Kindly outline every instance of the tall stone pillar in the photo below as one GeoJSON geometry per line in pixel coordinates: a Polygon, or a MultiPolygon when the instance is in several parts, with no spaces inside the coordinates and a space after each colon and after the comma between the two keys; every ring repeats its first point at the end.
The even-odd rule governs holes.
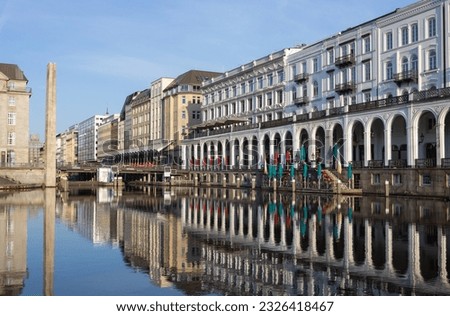
{"type": "Polygon", "coordinates": [[[46,122],[45,145],[45,187],[56,187],[56,64],[50,62],[47,66],[47,80],[46,103],[46,122]]]}

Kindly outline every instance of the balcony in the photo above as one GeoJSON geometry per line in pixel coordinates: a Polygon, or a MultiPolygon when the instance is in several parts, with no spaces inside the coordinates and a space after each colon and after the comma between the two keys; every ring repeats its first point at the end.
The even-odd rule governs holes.
{"type": "Polygon", "coordinates": [[[335,86],[335,90],[337,93],[342,94],[351,93],[355,91],[356,87],[354,83],[350,82],[345,82],[347,83],[338,84],[335,86]]]}
{"type": "Polygon", "coordinates": [[[335,65],[340,68],[346,67],[351,65],[355,64],[355,58],[354,54],[348,54],[343,56],[335,58],[335,65]]]}
{"type": "Polygon", "coordinates": [[[410,82],[417,83],[418,75],[418,74],[416,70],[412,70],[410,71],[405,71],[400,73],[394,74],[393,79],[395,83],[399,86],[401,86],[402,83],[412,83],[410,82]]]}
{"type": "Polygon", "coordinates": [[[299,97],[294,99],[294,103],[298,106],[304,106],[308,104],[309,102],[309,98],[306,96],[302,97],[299,97]]]}
{"type": "Polygon", "coordinates": [[[302,74],[298,74],[294,76],[294,81],[297,83],[302,83],[308,81],[309,77],[309,74],[307,73],[300,73],[302,74]]]}

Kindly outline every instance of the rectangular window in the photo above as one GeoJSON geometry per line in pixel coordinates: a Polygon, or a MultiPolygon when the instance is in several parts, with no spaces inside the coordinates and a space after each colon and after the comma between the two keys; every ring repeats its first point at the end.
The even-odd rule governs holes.
{"type": "Polygon", "coordinates": [[[371,40],[370,36],[367,36],[363,38],[363,49],[364,53],[367,53],[371,51],[371,40]]]}
{"type": "MultiPolygon", "coordinates": [[[[182,96],[182,104],[186,104],[186,97],[184,96],[182,96]]],[[[219,100],[221,100],[221,91],[219,91],[219,100]]]]}
{"type": "Polygon", "coordinates": [[[258,89],[262,89],[263,87],[263,77],[259,77],[258,80],[258,89]]]}
{"type": "Polygon", "coordinates": [[[432,184],[432,182],[431,175],[429,174],[424,174],[422,175],[421,176],[421,181],[422,179],[421,184],[424,186],[428,186],[432,184]]]}
{"type": "Polygon", "coordinates": [[[260,96],[257,96],[257,107],[260,108],[263,106],[262,101],[262,95],[258,95],[260,96]]]}
{"type": "Polygon", "coordinates": [[[432,37],[436,36],[436,19],[433,17],[428,20],[428,37],[432,37]]]}
{"type": "Polygon", "coordinates": [[[429,70],[433,70],[437,69],[437,61],[436,52],[435,50],[431,50],[429,53],[429,70]]]}
{"type": "Polygon", "coordinates": [[[266,98],[267,102],[266,104],[269,106],[271,106],[273,104],[272,93],[273,92],[270,92],[266,94],[266,98]]]}
{"type": "Polygon", "coordinates": [[[246,101],[242,100],[240,102],[240,112],[243,113],[245,112],[245,102],[246,101]]]}
{"type": "Polygon", "coordinates": [[[318,72],[319,67],[318,62],[318,58],[314,58],[313,61],[313,72],[318,72]]]}
{"type": "Polygon", "coordinates": [[[8,103],[10,106],[14,106],[16,104],[15,99],[15,97],[14,96],[10,96],[8,99],[8,103]]]}
{"type": "Polygon", "coordinates": [[[251,80],[249,81],[248,82],[249,92],[253,92],[254,90],[254,82],[255,81],[251,80]]]}
{"type": "Polygon", "coordinates": [[[225,97],[227,100],[230,96],[229,92],[229,88],[226,88],[225,91],[225,97]]]}
{"type": "Polygon", "coordinates": [[[385,44],[386,50],[390,50],[393,49],[393,37],[392,32],[388,32],[387,34],[386,32],[385,44]]]}
{"type": "Polygon", "coordinates": [[[328,88],[329,90],[333,90],[335,87],[334,72],[330,72],[328,75],[328,88]]]}
{"type": "Polygon", "coordinates": [[[276,102],[279,103],[283,103],[283,90],[279,90],[275,93],[277,93],[277,98],[276,102]]]}
{"type": "Polygon", "coordinates": [[[232,97],[236,97],[237,95],[237,86],[233,86],[232,89],[232,97]]]}
{"type": "Polygon", "coordinates": [[[245,83],[242,83],[241,86],[241,94],[245,94],[246,92],[246,87],[245,83]]]}
{"type": "Polygon", "coordinates": [[[272,74],[268,74],[267,77],[268,82],[268,86],[272,86],[273,84],[273,76],[272,74]]]}
{"type": "Polygon", "coordinates": [[[8,132],[8,139],[7,141],[8,145],[15,145],[16,136],[15,138],[15,132],[8,132]]]}
{"type": "Polygon", "coordinates": [[[327,52],[328,56],[328,64],[331,65],[334,63],[334,50],[332,47],[330,50],[329,48],[327,52]]]}
{"type": "Polygon", "coordinates": [[[282,83],[284,80],[284,71],[282,70],[277,72],[278,79],[278,83],[282,83]]]}
{"type": "Polygon", "coordinates": [[[292,81],[294,78],[297,74],[297,69],[296,65],[292,65],[291,69],[292,75],[292,81]]]}
{"type": "Polygon", "coordinates": [[[16,113],[10,113],[12,112],[8,113],[8,125],[16,125],[16,113]]]}
{"type": "Polygon", "coordinates": [[[392,179],[393,186],[394,185],[401,185],[402,183],[402,178],[401,174],[393,174],[392,179]]]}
{"type": "Polygon", "coordinates": [[[381,175],[377,173],[378,174],[372,174],[372,183],[373,185],[377,185],[381,184],[381,175]]]}
{"type": "Polygon", "coordinates": [[[253,102],[251,101],[253,101],[250,97],[247,101],[249,111],[253,111],[253,102]]]}
{"type": "Polygon", "coordinates": [[[411,25],[411,42],[413,42],[413,43],[418,41],[418,24],[416,23],[411,25]]]}
{"type": "Polygon", "coordinates": [[[402,46],[407,45],[409,42],[409,32],[408,27],[403,27],[401,30],[402,42],[402,46]]]}
{"type": "Polygon", "coordinates": [[[368,92],[364,92],[364,102],[369,103],[367,102],[371,102],[371,93],[370,91],[368,92]]]}
{"type": "Polygon", "coordinates": [[[371,79],[371,66],[370,61],[368,61],[363,63],[364,73],[364,81],[370,81],[371,79]]]}

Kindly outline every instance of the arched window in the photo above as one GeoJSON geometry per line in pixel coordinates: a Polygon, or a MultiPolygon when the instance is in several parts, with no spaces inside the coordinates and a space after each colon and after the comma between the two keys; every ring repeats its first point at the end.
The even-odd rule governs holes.
{"type": "Polygon", "coordinates": [[[436,56],[436,52],[433,48],[433,50],[430,50],[429,53],[428,58],[429,70],[432,70],[437,69],[437,61],[436,56]]]}
{"type": "Polygon", "coordinates": [[[386,80],[390,80],[393,79],[393,69],[392,62],[387,62],[386,65],[386,80]]]}
{"type": "Polygon", "coordinates": [[[409,68],[409,62],[407,57],[403,57],[402,60],[402,74],[404,75],[408,72],[409,68]]]}
{"type": "Polygon", "coordinates": [[[318,96],[319,92],[319,86],[317,81],[314,81],[313,84],[313,95],[314,97],[318,96]]]}

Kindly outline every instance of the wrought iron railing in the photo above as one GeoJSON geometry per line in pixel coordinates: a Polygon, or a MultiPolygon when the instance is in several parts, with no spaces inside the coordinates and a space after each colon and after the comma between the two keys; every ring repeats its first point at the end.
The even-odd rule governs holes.
{"type": "Polygon", "coordinates": [[[403,168],[407,167],[407,160],[405,159],[393,159],[389,160],[389,167],[392,168],[403,168]]]}
{"type": "Polygon", "coordinates": [[[294,81],[298,83],[306,81],[309,79],[309,74],[307,73],[300,73],[302,74],[298,74],[294,76],[294,81]]]}
{"type": "Polygon", "coordinates": [[[371,168],[383,168],[384,166],[384,161],[382,160],[369,160],[368,163],[368,167],[371,168]]]}
{"type": "Polygon", "coordinates": [[[426,158],[424,159],[417,159],[415,160],[415,164],[416,168],[432,168],[436,167],[436,159],[430,158],[426,158]]]}
{"type": "Polygon", "coordinates": [[[338,67],[342,67],[356,63],[355,62],[355,55],[353,54],[349,54],[335,58],[335,65],[338,67]]]}

